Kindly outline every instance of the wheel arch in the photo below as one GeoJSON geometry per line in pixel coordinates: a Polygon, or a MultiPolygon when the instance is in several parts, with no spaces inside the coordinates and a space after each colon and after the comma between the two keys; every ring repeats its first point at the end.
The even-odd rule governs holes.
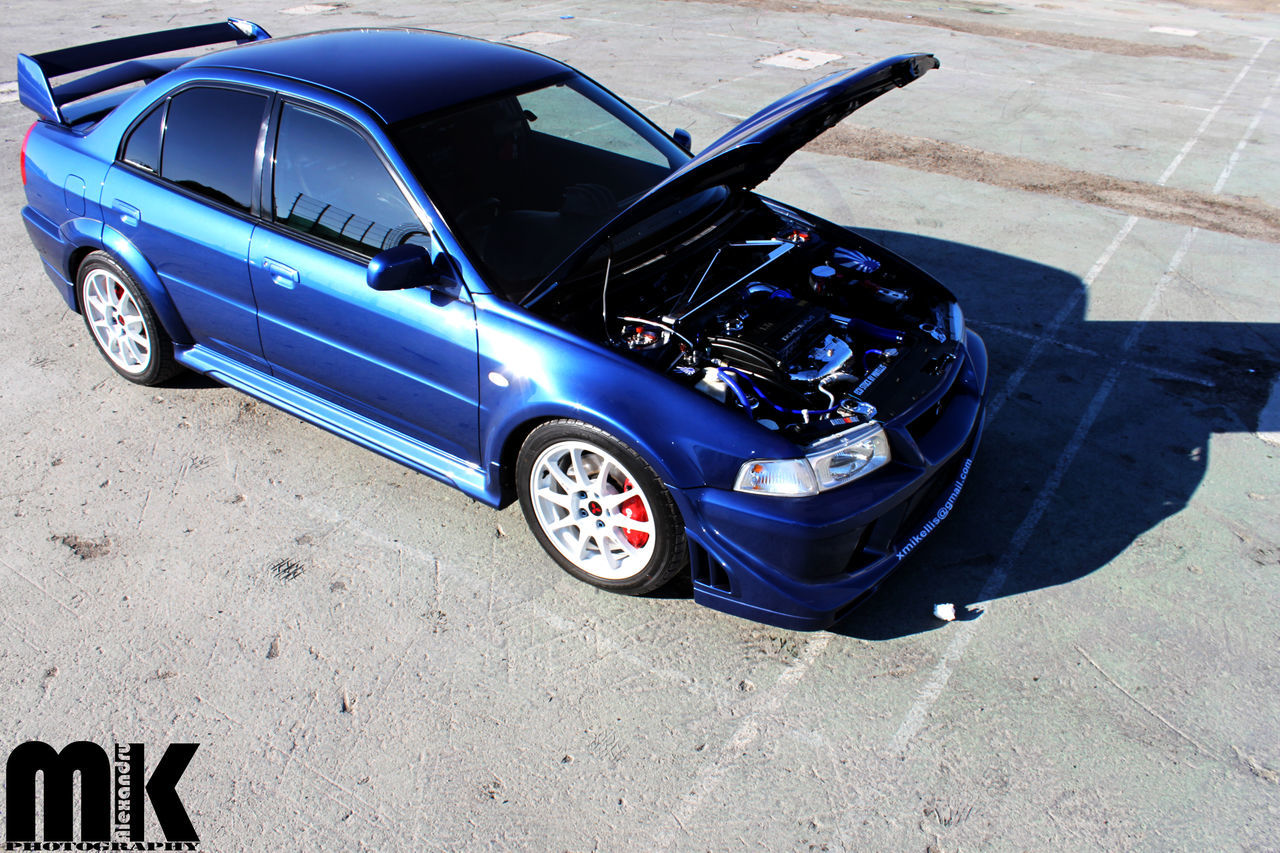
{"type": "Polygon", "coordinates": [[[662,483],[669,488],[687,485],[690,477],[696,476],[692,470],[677,472],[661,454],[632,430],[625,428],[619,421],[585,409],[564,407],[535,413],[507,427],[496,444],[497,450],[490,458],[491,475],[498,488],[500,506],[506,506],[516,499],[515,474],[516,460],[522,447],[530,434],[541,425],[554,421],[579,422],[600,430],[630,449],[655,472],[662,483]]]}
{"type": "Polygon", "coordinates": [[[124,235],[108,227],[103,229],[101,244],[87,243],[77,246],[70,254],[67,274],[74,287],[77,311],[83,313],[79,284],[80,269],[90,255],[97,251],[105,252],[132,277],[144,291],[166,333],[175,343],[188,345],[194,343],[194,339],[182,319],[154,269],[138,249],[124,235]]]}

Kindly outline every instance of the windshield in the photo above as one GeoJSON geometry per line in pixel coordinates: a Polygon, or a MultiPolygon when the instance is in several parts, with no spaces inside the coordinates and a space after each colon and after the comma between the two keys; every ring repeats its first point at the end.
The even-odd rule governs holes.
{"type": "Polygon", "coordinates": [[[690,159],[689,155],[636,113],[599,87],[580,76],[568,75],[531,91],[497,97],[409,121],[392,134],[397,147],[469,255],[497,293],[514,301],[553,270],[568,254],[634,199],[690,159]]]}

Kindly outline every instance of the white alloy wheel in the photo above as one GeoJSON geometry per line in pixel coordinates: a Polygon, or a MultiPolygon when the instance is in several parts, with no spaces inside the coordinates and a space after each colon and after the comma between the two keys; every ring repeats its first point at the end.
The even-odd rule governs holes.
{"type": "Polygon", "coordinates": [[[582,440],[561,440],[546,447],[536,458],[529,473],[529,489],[532,508],[538,525],[559,553],[581,571],[602,581],[628,580],[644,571],[650,564],[657,540],[652,503],[627,467],[605,449],[582,440]]]}
{"type": "Polygon", "coordinates": [[[117,369],[128,375],[137,376],[148,371],[152,360],[152,340],[142,309],[121,280],[109,270],[98,266],[87,273],[83,285],[84,309],[87,323],[101,350],[117,369]]]}

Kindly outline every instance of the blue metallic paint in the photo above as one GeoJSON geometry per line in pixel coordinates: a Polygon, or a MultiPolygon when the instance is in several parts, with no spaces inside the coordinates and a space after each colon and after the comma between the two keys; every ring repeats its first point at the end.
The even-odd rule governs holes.
{"type": "Polygon", "coordinates": [[[376,114],[382,123],[389,125],[421,114],[447,108],[495,93],[527,86],[572,69],[555,60],[511,45],[500,45],[463,36],[419,30],[341,30],[268,40],[230,50],[212,53],[188,62],[186,69],[216,77],[228,71],[247,70],[310,83],[333,92],[339,92],[376,114]]]}
{"type": "MultiPolygon", "coordinates": [[[[913,438],[899,423],[886,424],[897,461],[858,485],[799,500],[733,492],[733,481],[744,459],[794,457],[797,446],[718,403],[492,294],[387,138],[387,123],[567,71],[565,65],[526,51],[457,37],[397,31],[385,34],[346,32],[260,43],[197,59],[147,85],[85,132],[41,120],[28,143],[26,227],[63,299],[75,309],[73,260],[96,248],[110,252],[144,288],[182,363],[499,507],[513,498],[506,472],[521,437],[542,420],[571,417],[598,426],[628,445],[656,470],[681,512],[694,552],[695,598],[704,604],[754,619],[794,628],[822,628],[876,587],[900,561],[900,545],[932,529],[926,522],[953,498],[979,440],[987,364],[982,341],[970,332],[951,371],[960,388],[928,435],[913,438]],[[316,246],[250,214],[236,213],[180,191],[130,166],[115,164],[117,146],[135,120],[159,100],[195,80],[216,80],[306,102],[345,116],[374,144],[419,215],[435,249],[454,260],[462,286],[455,298],[429,288],[378,293],[366,287],[366,266],[343,253],[316,246]],[[886,519],[895,521],[855,569],[847,564],[867,543],[863,530],[886,519]],[[698,573],[711,560],[728,582],[713,583],[698,573]],[[924,495],[939,497],[900,517],[924,495]]],[[[19,66],[22,92],[42,92],[41,71],[25,56],[19,66]]],[[[58,117],[57,105],[33,96],[31,106],[47,118],[58,117]]],[[[919,401],[899,422],[938,403],[937,395],[919,401]]],[[[752,118],[776,118],[778,104],[752,118]]],[[[815,84],[805,97],[823,104],[815,84]]],[[[750,159],[733,166],[746,176],[750,159]]]]}

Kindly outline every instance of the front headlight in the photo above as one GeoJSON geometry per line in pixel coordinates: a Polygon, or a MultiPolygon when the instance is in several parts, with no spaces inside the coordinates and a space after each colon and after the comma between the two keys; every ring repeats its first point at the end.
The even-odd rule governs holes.
{"type": "Polygon", "coordinates": [[[782,496],[809,496],[840,486],[864,476],[888,463],[891,457],[887,437],[879,424],[872,423],[846,434],[834,446],[822,449],[799,459],[781,460],[752,460],[742,465],[734,487],[737,491],[782,496]]]}

